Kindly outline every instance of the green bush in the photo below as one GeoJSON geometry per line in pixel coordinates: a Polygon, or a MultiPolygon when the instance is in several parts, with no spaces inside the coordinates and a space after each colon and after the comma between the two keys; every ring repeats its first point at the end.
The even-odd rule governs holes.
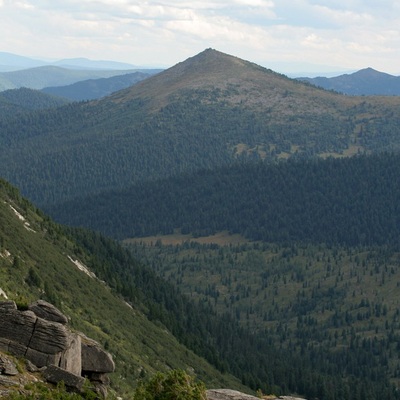
{"type": "Polygon", "coordinates": [[[166,374],[158,373],[147,382],[141,382],[137,388],[134,395],[134,400],[206,400],[206,392],[204,384],[195,380],[192,376],[181,370],[173,370],[166,374]]]}

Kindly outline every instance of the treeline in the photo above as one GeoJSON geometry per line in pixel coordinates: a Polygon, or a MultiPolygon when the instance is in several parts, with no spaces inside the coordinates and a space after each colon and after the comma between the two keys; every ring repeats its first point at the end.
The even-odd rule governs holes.
{"type": "Polygon", "coordinates": [[[400,183],[398,179],[400,172],[400,155],[387,153],[373,156],[360,156],[344,159],[293,161],[272,164],[262,163],[255,165],[238,165],[234,167],[202,172],[171,179],[139,184],[123,191],[103,193],[95,197],[89,197],[48,209],[51,215],[61,222],[72,225],[88,227],[118,239],[172,233],[176,228],[186,233],[202,236],[225,230],[241,234],[249,239],[281,243],[311,242],[318,243],[354,245],[374,245],[389,244],[398,247],[400,235],[400,183]]]}

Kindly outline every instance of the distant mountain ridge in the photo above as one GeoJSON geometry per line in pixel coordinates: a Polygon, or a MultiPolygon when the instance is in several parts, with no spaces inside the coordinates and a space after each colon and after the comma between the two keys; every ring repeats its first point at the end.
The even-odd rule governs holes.
{"type": "Polygon", "coordinates": [[[16,89],[22,87],[26,87],[32,89],[40,89],[51,86],[62,86],[69,85],[82,80],[92,79],[107,78],[127,73],[138,72],[133,70],[90,70],[86,69],[82,70],[74,69],[69,69],[56,66],[39,66],[39,67],[9,72],[0,72],[0,90],[16,89]]]}
{"type": "Polygon", "coordinates": [[[314,85],[328,90],[332,90],[349,95],[373,95],[400,96],[400,76],[395,76],[385,73],[377,71],[371,68],[366,68],[350,74],[344,74],[336,77],[328,78],[324,77],[308,78],[304,77],[296,79],[308,82],[314,85]]]}
{"type": "Polygon", "coordinates": [[[208,49],[170,68],[102,99],[85,103],[74,103],[56,110],[37,112],[25,118],[13,118],[11,114],[6,120],[0,120],[0,168],[7,179],[20,187],[23,193],[40,205],[48,205],[103,191],[120,189],[141,181],[158,179],[189,172],[263,159],[272,161],[291,157],[300,158],[336,156],[347,156],[358,153],[400,149],[400,97],[351,97],[324,90],[274,72],[250,62],[212,49],[208,49]]]}
{"type": "Polygon", "coordinates": [[[41,60],[5,52],[0,52],[0,71],[12,71],[43,66],[57,66],[72,69],[87,69],[108,70],[112,69],[121,70],[126,70],[142,68],[128,63],[104,60],[92,60],[85,58],[76,58],[64,59],[56,61],[49,61],[41,60]]]}
{"type": "Polygon", "coordinates": [[[145,72],[139,71],[115,76],[107,78],[92,79],[79,81],[67,86],[44,87],[41,92],[66,98],[75,101],[99,99],[112,93],[121,90],[139,82],[142,80],[147,78],[156,73],[160,72],[160,70],[149,70],[145,72]]]}

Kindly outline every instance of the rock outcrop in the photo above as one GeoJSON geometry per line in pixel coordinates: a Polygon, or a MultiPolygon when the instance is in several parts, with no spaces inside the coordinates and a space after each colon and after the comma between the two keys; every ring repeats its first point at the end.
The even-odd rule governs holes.
{"type": "MultiPolygon", "coordinates": [[[[207,400],[260,400],[260,398],[240,392],[235,390],[227,389],[211,389],[206,391],[207,400]]],[[[296,397],[288,396],[282,396],[278,397],[272,396],[265,396],[261,399],[270,400],[304,400],[306,399],[296,397]]]]}
{"type": "MultiPolygon", "coordinates": [[[[56,383],[63,381],[66,386],[79,391],[82,387],[85,377],[94,382],[100,393],[105,393],[105,387],[109,381],[106,374],[114,371],[115,365],[110,354],[104,351],[98,343],[80,333],[72,332],[67,326],[68,319],[55,307],[49,303],[40,300],[28,306],[27,310],[18,310],[14,301],[0,301],[0,349],[15,356],[25,358],[37,368],[43,368],[43,374],[49,382],[56,383]]],[[[0,371],[5,368],[11,369],[0,361],[0,371]]]]}
{"type": "Polygon", "coordinates": [[[212,390],[207,390],[207,399],[210,400],[260,400],[257,397],[240,392],[235,390],[225,389],[210,389],[212,390]]]}

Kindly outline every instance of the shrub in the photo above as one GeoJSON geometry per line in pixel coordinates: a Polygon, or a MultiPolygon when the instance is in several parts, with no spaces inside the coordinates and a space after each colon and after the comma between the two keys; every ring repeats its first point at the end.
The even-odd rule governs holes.
{"type": "Polygon", "coordinates": [[[204,384],[195,380],[192,376],[181,370],[173,370],[166,374],[158,373],[148,381],[139,383],[134,395],[134,400],[206,400],[206,393],[204,384]]]}

